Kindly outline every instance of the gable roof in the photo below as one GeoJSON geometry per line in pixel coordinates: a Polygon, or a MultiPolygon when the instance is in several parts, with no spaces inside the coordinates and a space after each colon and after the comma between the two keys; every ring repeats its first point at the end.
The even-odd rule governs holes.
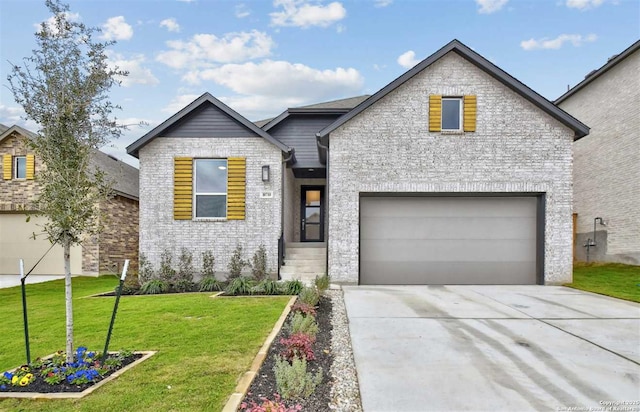
{"type": "Polygon", "coordinates": [[[0,123],[0,133],[4,133],[9,127],[4,125],[0,123]]]}
{"type": "Polygon", "coordinates": [[[273,144],[285,153],[289,153],[291,149],[278,140],[274,138],[244,117],[207,92],[201,95],[201,96],[172,116],[127,147],[127,153],[137,158],[139,149],[140,149],[154,139],[159,136],[170,127],[174,125],[204,104],[211,104],[250,131],[263,138],[273,144]]]}
{"type": "Polygon", "coordinates": [[[322,139],[327,136],[333,131],[353,118],[371,106],[425,69],[448,53],[453,51],[493,77],[509,88],[523,97],[545,112],[571,129],[575,132],[575,140],[585,136],[589,133],[589,128],[585,125],[524,84],[457,40],[453,40],[446,45],[425,59],[367,99],[352,110],[319,132],[317,136],[322,139]]]}
{"type": "Polygon", "coordinates": [[[595,80],[600,76],[635,52],[640,49],[640,40],[638,40],[622,52],[619,54],[609,59],[602,67],[587,74],[582,81],[559,97],[554,103],[557,105],[561,103],[595,80]]]}
{"type": "MultiPolygon", "coordinates": [[[[98,150],[92,150],[91,155],[90,164],[92,168],[96,167],[105,173],[107,179],[113,183],[113,190],[118,194],[131,199],[138,200],[139,196],[139,170],[131,165],[121,161],[116,158],[98,150]]],[[[33,138],[38,135],[17,125],[14,125],[5,129],[0,135],[0,142],[11,135],[15,132],[28,138],[33,138]]]]}

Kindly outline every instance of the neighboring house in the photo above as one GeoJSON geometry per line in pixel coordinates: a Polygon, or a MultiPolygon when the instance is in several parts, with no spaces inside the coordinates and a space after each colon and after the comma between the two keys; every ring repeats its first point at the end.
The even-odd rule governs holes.
{"type": "Polygon", "coordinates": [[[577,215],[576,240],[576,259],[580,261],[587,260],[587,248],[590,261],[619,262],[640,265],[640,40],[621,53],[613,57],[604,65],[588,74],[585,79],[555,101],[558,106],[590,126],[590,137],[574,142],[574,196],[573,211],[577,215]]]}
{"type": "MultiPolygon", "coordinates": [[[[32,215],[27,223],[27,214],[35,212],[33,202],[39,191],[37,176],[40,170],[45,167],[26,145],[26,139],[32,137],[33,133],[19,126],[8,127],[4,126],[0,129],[0,208],[0,275],[14,275],[18,273],[18,259],[23,258],[25,262],[25,269],[30,270],[52,245],[43,233],[42,227],[46,221],[45,217],[32,215]]],[[[71,268],[72,274],[96,275],[102,272],[115,272],[121,267],[125,258],[132,259],[132,271],[137,269],[138,243],[138,170],[99,151],[92,153],[91,166],[100,168],[114,184],[114,197],[98,205],[105,218],[105,229],[100,235],[86,239],[82,246],[71,247],[71,268]]],[[[55,246],[46,256],[33,272],[34,275],[51,276],[64,275],[64,269],[61,246],[55,246]]]]}
{"type": "Polygon", "coordinates": [[[129,153],[140,159],[140,249],[157,268],[163,250],[177,251],[184,246],[194,253],[196,267],[204,250],[214,251],[217,271],[225,271],[234,247],[242,245],[247,259],[262,243],[267,248],[269,268],[288,278],[326,270],[334,283],[363,284],[558,284],[572,280],[572,142],[588,134],[587,127],[463,44],[454,40],[370,97],[291,109],[258,127],[207,93],[127,147],[129,153]]]}

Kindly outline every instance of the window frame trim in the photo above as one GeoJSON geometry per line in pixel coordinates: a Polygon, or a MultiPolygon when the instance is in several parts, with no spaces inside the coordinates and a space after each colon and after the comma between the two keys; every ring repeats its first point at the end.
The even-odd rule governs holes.
{"type": "Polygon", "coordinates": [[[205,157],[201,158],[193,158],[193,171],[192,205],[193,220],[226,221],[228,217],[228,158],[205,157]],[[227,176],[225,183],[227,190],[226,192],[197,192],[197,162],[200,160],[224,160],[226,164],[227,176]],[[197,196],[225,196],[225,215],[216,217],[206,216],[197,216],[197,196]]]}
{"type": "Polygon", "coordinates": [[[13,156],[13,179],[18,180],[27,180],[27,156],[25,155],[20,155],[18,156],[13,156]],[[18,177],[18,160],[20,159],[24,159],[24,164],[25,170],[24,177],[18,177]]]}
{"type": "Polygon", "coordinates": [[[440,128],[440,132],[445,133],[464,133],[464,96],[443,96],[441,97],[440,128]],[[444,122],[444,100],[456,100],[459,104],[459,117],[458,115],[459,129],[454,129],[444,128],[443,124],[444,122]]]}

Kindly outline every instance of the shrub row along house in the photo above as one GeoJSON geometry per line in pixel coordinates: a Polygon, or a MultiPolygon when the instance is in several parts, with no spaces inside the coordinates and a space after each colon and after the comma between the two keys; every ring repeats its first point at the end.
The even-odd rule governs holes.
{"type": "Polygon", "coordinates": [[[233,250],[239,244],[250,254],[262,244],[267,248],[269,267],[284,277],[321,274],[326,269],[333,282],[353,284],[558,284],[572,280],[572,143],[590,133],[588,127],[455,39],[373,95],[288,110],[258,127],[207,92],[129,146],[127,152],[140,159],[140,251],[157,267],[163,250],[187,247],[197,255],[212,249],[218,269],[226,267],[233,250]]]}
{"type": "MultiPolygon", "coordinates": [[[[18,271],[18,261],[21,257],[25,262],[25,270],[29,270],[51,248],[51,243],[43,233],[42,227],[46,221],[45,217],[31,216],[28,222],[26,217],[36,212],[33,202],[39,191],[37,177],[40,170],[45,167],[31,151],[26,143],[33,133],[17,125],[9,127],[0,124],[0,282],[10,276],[14,279],[18,271]]],[[[102,152],[94,151],[91,160],[92,166],[101,169],[114,184],[114,197],[98,206],[104,216],[105,230],[98,236],[87,238],[81,246],[73,247],[71,253],[71,271],[73,275],[95,275],[106,272],[117,272],[125,259],[132,259],[133,271],[137,267],[138,245],[138,170],[102,152]]],[[[64,275],[62,247],[57,244],[35,268],[32,274],[55,277],[64,275]]]]}

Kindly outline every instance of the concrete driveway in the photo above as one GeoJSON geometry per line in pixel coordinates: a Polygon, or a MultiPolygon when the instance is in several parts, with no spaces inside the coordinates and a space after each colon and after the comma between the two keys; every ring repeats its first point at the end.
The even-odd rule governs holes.
{"type": "Polygon", "coordinates": [[[364,411],[452,411],[469,410],[486,411],[565,410],[640,411],[640,305],[629,302],[561,287],[543,286],[344,286],[344,295],[364,411]]]}

